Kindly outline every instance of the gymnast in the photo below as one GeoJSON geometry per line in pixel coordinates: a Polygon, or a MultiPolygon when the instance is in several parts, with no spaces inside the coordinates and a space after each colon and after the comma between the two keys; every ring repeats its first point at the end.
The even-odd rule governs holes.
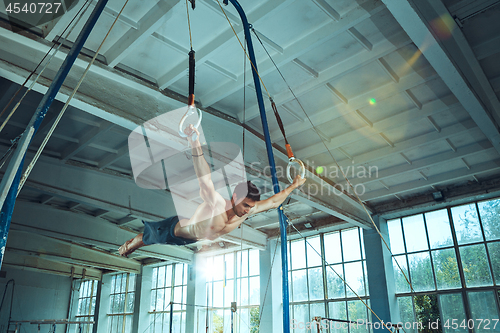
{"type": "Polygon", "coordinates": [[[237,228],[251,215],[274,208],[278,208],[290,194],[293,190],[304,184],[305,180],[298,175],[294,178],[293,183],[283,190],[267,199],[261,201],[259,190],[251,181],[239,183],[235,188],[230,200],[224,199],[215,189],[211,177],[210,168],[205,159],[199,140],[199,131],[191,124],[185,131],[189,142],[195,171],[198,178],[200,189],[200,195],[203,201],[197,208],[191,218],[186,219],[173,216],[158,222],[144,222],[144,232],[125,242],[119,249],[119,255],[127,256],[139,248],[147,245],[158,244],[187,245],[202,239],[214,240],[222,235],[226,234],[237,228]],[[196,133],[196,140],[192,139],[192,133],[196,133]]]}

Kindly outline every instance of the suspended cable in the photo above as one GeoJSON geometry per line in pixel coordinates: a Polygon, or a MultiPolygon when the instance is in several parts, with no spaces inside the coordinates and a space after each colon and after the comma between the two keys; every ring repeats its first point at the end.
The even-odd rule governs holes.
{"type": "Polygon", "coordinates": [[[85,13],[91,4],[91,0],[87,0],[84,4],[69,23],[58,38],[53,44],[49,50],[35,68],[28,76],[23,83],[16,92],[11,98],[7,104],[0,113],[0,117],[3,115],[15,98],[30,79],[32,75],[36,73],[36,71],[53,49],[58,42],[59,44],[58,46],[34,81],[15,106],[8,116],[4,121],[0,127],[0,132],[1,132],[26,95],[31,90],[54,56],[59,50],[85,13]],[[73,26],[64,39],[60,44],[59,41],[63,36],[66,31],[78,16],[78,19],[73,26]]]}
{"type": "Polygon", "coordinates": [[[228,22],[230,26],[240,45],[244,51],[252,66],[255,72],[258,76],[261,83],[265,90],[268,95],[269,98],[271,98],[270,94],[267,89],[263,81],[254,64],[251,60],[247,52],[237,34],[234,28],[225,11],[219,1],[220,0],[217,0],[217,2],[228,22]]]}
{"type": "Polygon", "coordinates": [[[108,31],[95,53],[74,89],[60,112],[56,118],[50,129],[37,151],[34,157],[27,168],[22,177],[19,184],[17,194],[18,196],[30,173],[41,154],[46,145],[59,122],[68,107],[70,102],[76,93],[98,55],[100,50],[122,13],[129,0],[126,0],[120,11],[116,17],[108,31]]]}
{"type": "MultiPolygon", "coordinates": [[[[349,185],[358,201],[361,205],[369,218],[369,219],[391,255],[393,257],[390,247],[384,238],[376,224],[366,208],[366,205],[362,201],[356,192],[352,184],[327,146],[324,140],[318,132],[316,127],[312,121],[297,97],[269,53],[257,34],[253,28],[252,30],[262,46],[274,65],[280,75],[286,84],[291,93],[300,106],[305,115],[310,123],[314,131],[318,136],[325,148],[326,149],[339,170],[340,170],[344,178],[349,185]]],[[[415,292],[412,285],[404,271],[397,260],[395,258],[394,260],[410,287],[412,292],[415,292]]]]}
{"type": "MultiPolygon", "coordinates": [[[[188,25],[189,35],[190,43],[190,47],[191,51],[193,49],[192,38],[191,28],[190,21],[189,9],[188,0],[186,0],[187,19],[188,25]]],[[[194,10],[194,3],[192,3],[193,7],[194,10]]]]}

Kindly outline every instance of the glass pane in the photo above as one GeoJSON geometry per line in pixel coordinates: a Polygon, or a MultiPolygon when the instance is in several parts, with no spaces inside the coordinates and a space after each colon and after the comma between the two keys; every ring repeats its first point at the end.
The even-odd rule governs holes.
{"type": "Polygon", "coordinates": [[[223,332],[223,328],[224,328],[223,324],[224,319],[223,316],[223,312],[220,310],[214,310],[212,313],[212,324],[213,332],[216,333],[223,332]]]}
{"type": "Polygon", "coordinates": [[[327,285],[328,298],[331,299],[337,298],[341,298],[345,297],[344,284],[342,280],[337,276],[339,275],[343,278],[344,274],[343,273],[342,263],[338,265],[328,266],[326,267],[327,285]]]}
{"type": "Polygon", "coordinates": [[[157,311],[158,309],[156,307],[156,290],[152,290],[151,293],[151,300],[150,311],[157,311]]]}
{"type": "Polygon", "coordinates": [[[239,291],[240,289],[240,305],[244,306],[247,305],[248,305],[248,292],[249,288],[248,283],[248,278],[243,278],[238,280],[241,285],[239,291]]]}
{"type": "Polygon", "coordinates": [[[453,319],[456,319],[457,324],[461,322],[466,319],[462,298],[462,294],[442,294],[444,295],[439,295],[441,318],[444,333],[467,333],[469,330],[459,327],[455,327],[453,324],[453,319]]]}
{"type": "MultiPolygon", "coordinates": [[[[333,319],[347,320],[346,302],[329,302],[329,317],[333,319]]],[[[331,333],[348,333],[348,324],[340,322],[329,322],[330,330],[331,333]]]]}
{"type": "Polygon", "coordinates": [[[165,302],[165,289],[158,289],[156,295],[156,310],[159,311],[163,311],[165,305],[164,300],[165,302]]]}
{"type": "Polygon", "coordinates": [[[309,296],[309,300],[315,300],[324,299],[323,280],[322,273],[322,269],[323,268],[319,267],[318,268],[308,269],[309,296]]]}
{"type": "Polygon", "coordinates": [[[258,276],[256,277],[252,277],[248,280],[250,281],[249,290],[250,295],[249,299],[250,305],[259,305],[260,303],[260,277],[258,276]]]}
{"type": "Polygon", "coordinates": [[[453,242],[450,225],[447,209],[444,209],[436,211],[423,214],[425,215],[426,223],[431,249],[439,248],[441,247],[452,246],[453,242]]]}
{"type": "Polygon", "coordinates": [[[219,282],[215,282],[213,283],[214,287],[213,292],[213,306],[216,307],[223,307],[223,282],[221,281],[219,282]]]}
{"type": "Polygon", "coordinates": [[[249,275],[254,276],[255,276],[260,274],[259,263],[259,250],[249,250],[249,275]]]}
{"type": "Polygon", "coordinates": [[[174,284],[175,286],[182,285],[183,279],[183,269],[182,264],[177,264],[173,267],[174,269],[174,284]]]}
{"type": "Polygon", "coordinates": [[[225,271],[226,277],[227,279],[231,279],[234,278],[234,253],[230,253],[232,254],[226,254],[224,259],[225,261],[225,271]]]}
{"type": "MultiPolygon", "coordinates": [[[[240,309],[239,312],[239,317],[237,321],[237,325],[239,325],[239,330],[235,331],[237,332],[246,333],[250,333],[250,324],[249,309],[240,309]]],[[[259,315],[257,312],[257,320],[258,322],[258,317],[259,315]]]]}
{"type": "Polygon", "coordinates": [[[342,262],[341,248],[340,241],[340,232],[335,232],[333,233],[325,234],[324,237],[325,259],[328,264],[333,264],[342,262]]]}
{"type": "Polygon", "coordinates": [[[248,261],[249,251],[245,251],[243,252],[242,261],[241,272],[242,276],[248,276],[248,272],[249,270],[248,265],[248,261]]]}
{"type": "Polygon", "coordinates": [[[292,277],[293,293],[292,291],[293,298],[293,302],[308,301],[307,282],[306,270],[304,269],[305,270],[292,271],[292,277]]]}
{"type": "Polygon", "coordinates": [[[412,284],[415,291],[435,290],[435,285],[431,265],[429,254],[428,252],[422,252],[424,253],[409,254],[408,258],[410,269],[410,275],[412,284]]]}
{"type": "Polygon", "coordinates": [[[414,252],[428,249],[426,233],[423,219],[423,215],[419,214],[419,215],[410,216],[402,219],[407,252],[414,252]]]}
{"type": "Polygon", "coordinates": [[[424,332],[424,324],[426,329],[428,329],[430,323],[436,323],[437,329],[430,331],[436,332],[440,332],[442,331],[441,327],[440,316],[438,305],[437,296],[435,295],[418,295],[414,297],[414,304],[415,308],[416,320],[419,324],[418,327],[419,331],[424,332]]]}
{"type": "Polygon", "coordinates": [[[296,325],[302,327],[300,328],[296,328],[292,331],[294,332],[300,332],[305,333],[309,331],[305,328],[305,323],[310,322],[309,310],[309,306],[307,304],[303,304],[301,305],[294,305],[293,308],[293,317],[292,322],[303,323],[304,325],[296,325]]]}
{"type": "Polygon", "coordinates": [[[320,237],[318,236],[314,236],[316,237],[311,237],[307,238],[306,248],[307,254],[307,266],[309,267],[320,266],[322,265],[321,254],[320,237]]]}
{"type": "Polygon", "coordinates": [[[171,287],[173,282],[172,281],[172,275],[173,265],[169,265],[165,267],[165,286],[167,287],[171,287]]]}
{"type": "Polygon", "coordinates": [[[486,255],[484,244],[475,245],[460,247],[460,253],[466,285],[468,287],[487,286],[492,284],[492,279],[486,255]]]}
{"type": "Polygon", "coordinates": [[[230,307],[231,303],[234,299],[233,300],[234,281],[235,280],[227,280],[226,283],[226,285],[224,289],[224,306],[226,307],[230,307]]]}
{"type": "Polygon", "coordinates": [[[162,288],[165,287],[165,266],[163,266],[158,268],[158,288],[162,288]]]}
{"type": "Polygon", "coordinates": [[[458,266],[456,258],[455,249],[451,248],[451,249],[432,251],[432,255],[434,267],[434,270],[436,275],[437,289],[444,289],[461,288],[461,283],[459,273],[458,266]]]}
{"type": "Polygon", "coordinates": [[[396,254],[404,253],[405,252],[402,232],[400,219],[394,219],[396,220],[391,220],[387,221],[387,223],[389,234],[390,245],[391,251],[393,255],[396,254]]]}
{"type": "Polygon", "coordinates": [[[495,199],[497,200],[492,200],[478,203],[479,211],[485,235],[486,240],[500,239],[500,199],[495,199]]]}
{"type": "Polygon", "coordinates": [[[186,285],[187,285],[188,273],[188,265],[186,264],[182,264],[183,268],[183,284],[186,285]]]}
{"type": "Polygon", "coordinates": [[[116,280],[117,276],[115,275],[114,274],[111,278],[111,293],[115,293],[116,284],[116,280]]]}
{"type": "Polygon", "coordinates": [[[230,328],[231,319],[230,318],[230,310],[224,310],[224,333],[231,333],[230,328]]]}
{"type": "Polygon", "coordinates": [[[125,333],[131,333],[132,325],[132,316],[126,316],[125,329],[125,333]]]}
{"type": "Polygon", "coordinates": [[[451,209],[453,221],[457,238],[458,244],[467,244],[475,242],[482,241],[483,239],[476,210],[475,204],[454,207],[451,209]]]}
{"type": "Polygon", "coordinates": [[[494,278],[497,285],[500,285],[500,242],[494,242],[492,243],[488,243],[488,249],[491,262],[494,274],[494,278]]]}
{"type": "Polygon", "coordinates": [[[398,293],[403,292],[407,292],[411,291],[410,285],[407,280],[409,277],[407,263],[405,255],[401,255],[393,257],[393,268],[396,287],[396,292],[398,293]],[[406,279],[405,277],[406,274],[406,279]]]}
{"type": "Polygon", "coordinates": [[[303,239],[300,240],[291,242],[291,259],[290,257],[291,263],[291,268],[295,270],[296,269],[306,268],[305,249],[305,244],[303,239]]]}
{"type": "Polygon", "coordinates": [[[173,293],[174,291],[173,298],[173,302],[177,304],[174,304],[174,310],[181,310],[182,306],[181,304],[182,302],[182,295],[183,287],[181,286],[177,287],[174,287],[173,293]]]}
{"type": "Polygon", "coordinates": [[[224,276],[224,262],[223,255],[219,255],[219,256],[214,257],[213,266],[212,268],[213,272],[213,280],[215,281],[219,281],[223,280],[224,276]]]}
{"type": "Polygon", "coordinates": [[[348,263],[344,265],[345,273],[345,279],[347,283],[350,287],[346,287],[347,297],[356,296],[350,288],[352,288],[359,296],[364,296],[365,294],[363,279],[363,270],[362,263],[360,262],[348,263]]]}
{"type": "Polygon", "coordinates": [[[364,241],[363,230],[359,228],[358,227],[360,237],[360,241],[362,254],[362,258],[365,259],[366,259],[364,245],[364,241]]]}
{"type": "Polygon", "coordinates": [[[365,288],[366,294],[368,297],[369,293],[369,289],[367,269],[366,261],[363,261],[364,276],[365,280],[365,288]]]}
{"type": "Polygon", "coordinates": [[[416,322],[414,314],[412,301],[412,297],[398,297],[397,299],[399,307],[400,313],[400,321],[404,326],[404,328],[407,333],[412,332],[416,332],[416,328],[412,327],[412,323],[416,322]]]}
{"type": "Polygon", "coordinates": [[[351,301],[347,302],[348,314],[348,320],[358,322],[364,324],[356,325],[351,325],[350,330],[351,333],[364,333],[368,332],[368,328],[366,324],[368,322],[367,313],[367,309],[365,305],[359,300],[351,301]]]}
{"type": "Polygon", "coordinates": [[[132,274],[131,273],[129,278],[128,285],[128,291],[135,291],[135,284],[137,276],[138,275],[132,274]]]}
{"type": "Polygon", "coordinates": [[[325,317],[325,305],[322,301],[321,303],[314,303],[310,304],[310,314],[311,318],[318,316],[323,317],[325,317]]]}
{"type": "Polygon", "coordinates": [[[499,316],[495,300],[495,295],[494,291],[483,291],[479,292],[468,292],[468,296],[471,312],[472,317],[475,321],[476,327],[476,333],[489,332],[500,332],[499,316]],[[476,326],[483,318],[481,327],[476,326]]]}
{"type": "Polygon", "coordinates": [[[125,312],[129,313],[133,312],[134,307],[134,303],[135,295],[134,293],[129,293],[127,296],[127,302],[125,310],[125,312]]]}
{"type": "Polygon", "coordinates": [[[258,328],[260,324],[259,320],[260,312],[260,308],[258,307],[254,307],[250,309],[250,332],[255,333],[259,332],[258,331],[258,328]]]}
{"type": "Polygon", "coordinates": [[[356,229],[352,229],[344,231],[341,231],[342,246],[342,250],[344,261],[349,261],[360,260],[361,258],[359,239],[359,233],[357,227],[356,229]]]}

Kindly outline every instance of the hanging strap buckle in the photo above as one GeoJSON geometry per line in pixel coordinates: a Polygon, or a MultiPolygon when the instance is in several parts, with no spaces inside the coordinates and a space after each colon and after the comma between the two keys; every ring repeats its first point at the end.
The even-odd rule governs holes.
{"type": "Polygon", "coordinates": [[[293,180],[290,174],[290,173],[292,166],[293,166],[298,169],[299,169],[301,178],[304,178],[305,174],[305,167],[303,163],[300,159],[295,158],[291,148],[290,144],[286,144],[287,156],[288,154],[289,162],[286,171],[287,178],[290,183],[293,183],[293,180]]]}

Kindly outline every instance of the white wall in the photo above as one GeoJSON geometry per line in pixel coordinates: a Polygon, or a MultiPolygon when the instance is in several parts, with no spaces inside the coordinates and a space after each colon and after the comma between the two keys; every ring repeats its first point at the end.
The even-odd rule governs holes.
{"type": "MultiPolygon", "coordinates": [[[[67,277],[27,270],[18,269],[5,266],[1,269],[7,273],[5,278],[0,278],[0,299],[4,292],[6,283],[11,279],[15,279],[15,286],[12,310],[12,320],[19,320],[67,319],[71,285],[71,279],[67,277]]],[[[12,283],[10,283],[7,292],[0,314],[0,331],[5,333],[5,328],[8,322],[12,288],[12,283]]],[[[22,331],[28,333],[36,333],[38,329],[36,325],[31,325],[24,322],[22,331]]],[[[65,332],[65,325],[58,325],[56,328],[56,333],[61,333],[65,332]]],[[[40,332],[49,332],[50,325],[42,325],[40,332]]]]}

